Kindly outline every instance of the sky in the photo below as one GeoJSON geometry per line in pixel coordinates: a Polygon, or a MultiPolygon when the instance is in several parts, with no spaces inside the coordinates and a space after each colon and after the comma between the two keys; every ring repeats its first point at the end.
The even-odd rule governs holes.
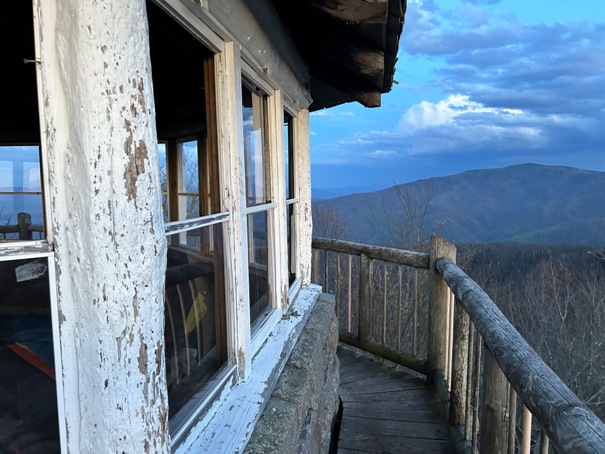
{"type": "Polygon", "coordinates": [[[528,162],[549,165],[562,165],[605,172],[605,0],[583,0],[576,2],[559,0],[408,0],[392,91],[382,96],[382,107],[366,108],[355,102],[311,113],[311,150],[312,184],[315,189],[329,189],[345,193],[357,190],[374,190],[424,178],[455,174],[471,169],[496,168],[528,162]]]}

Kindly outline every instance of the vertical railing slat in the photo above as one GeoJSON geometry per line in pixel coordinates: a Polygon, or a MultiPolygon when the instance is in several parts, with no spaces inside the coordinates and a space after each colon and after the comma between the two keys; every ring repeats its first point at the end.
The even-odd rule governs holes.
{"type": "Polygon", "coordinates": [[[532,416],[531,412],[526,408],[528,407],[523,406],[523,431],[521,447],[521,454],[530,454],[531,446],[531,438],[532,420],[532,416]]]}
{"type": "Polygon", "coordinates": [[[462,426],[466,425],[467,397],[468,359],[469,351],[469,331],[470,319],[468,315],[462,307],[459,301],[455,301],[455,306],[453,340],[456,347],[452,358],[453,367],[452,368],[450,401],[450,423],[455,426],[462,426]]]}
{"type": "Polygon", "coordinates": [[[372,339],[372,312],[371,308],[372,266],[372,261],[366,254],[361,254],[360,281],[360,285],[359,312],[358,335],[361,340],[366,341],[372,339]]]}
{"type": "Polygon", "coordinates": [[[348,297],[347,304],[348,308],[347,317],[348,315],[347,324],[347,332],[351,334],[351,328],[352,296],[352,255],[348,254],[348,294],[347,299],[348,297]]]}

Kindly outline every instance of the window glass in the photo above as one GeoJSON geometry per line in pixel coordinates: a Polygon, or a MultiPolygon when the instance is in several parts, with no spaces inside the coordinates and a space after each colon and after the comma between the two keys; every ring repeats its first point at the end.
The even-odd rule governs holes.
{"type": "Polygon", "coordinates": [[[270,305],[269,264],[269,245],[270,241],[268,227],[268,215],[267,210],[247,215],[248,227],[249,294],[250,296],[250,320],[252,324],[260,317],[265,314],[270,305]]]}
{"type": "Polygon", "coordinates": [[[242,89],[243,109],[244,147],[247,207],[266,203],[270,201],[269,174],[268,167],[269,163],[266,136],[266,96],[252,91],[244,85],[242,89]]]}
{"type": "Polygon", "coordinates": [[[60,453],[51,313],[48,266],[48,258],[0,261],[0,356],[0,439],[0,452],[5,453],[35,452],[60,453]]]}
{"type": "Polygon", "coordinates": [[[39,150],[38,146],[0,146],[0,240],[35,240],[44,239],[42,189],[39,150]]]}
{"type": "Polygon", "coordinates": [[[294,153],[293,142],[292,117],[286,112],[284,112],[284,132],[283,130],[284,141],[285,189],[286,199],[290,199],[295,197],[294,184],[294,166],[293,151],[294,153]]]}
{"type": "Polygon", "coordinates": [[[179,183],[178,201],[179,207],[179,214],[178,219],[181,220],[193,218],[201,216],[200,208],[199,185],[198,145],[197,140],[179,143],[178,151],[180,154],[180,168],[178,173],[179,183]]]}
{"type": "Polygon", "coordinates": [[[168,221],[168,193],[167,166],[166,143],[158,143],[158,154],[159,168],[160,180],[162,196],[162,207],[164,223],[168,221]]]}
{"type": "Polygon", "coordinates": [[[204,386],[227,360],[224,287],[225,289],[224,265],[222,251],[222,223],[190,230],[183,234],[168,235],[169,243],[167,261],[165,301],[165,328],[167,381],[168,385],[170,418],[177,417],[172,423],[178,425],[179,421],[185,418],[200,404],[200,400],[205,396],[204,386]]]}
{"type": "MultiPolygon", "coordinates": [[[[286,202],[296,197],[295,186],[295,167],[293,135],[293,117],[286,112],[283,113],[284,126],[284,138],[285,186],[286,202]]],[[[290,285],[296,280],[296,263],[295,259],[296,255],[296,202],[290,201],[286,207],[287,244],[288,262],[288,279],[290,285]]]]}

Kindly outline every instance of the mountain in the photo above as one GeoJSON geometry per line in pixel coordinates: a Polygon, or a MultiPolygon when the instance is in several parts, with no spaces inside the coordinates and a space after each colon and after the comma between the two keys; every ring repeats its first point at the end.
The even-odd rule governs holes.
{"type": "Polygon", "coordinates": [[[370,193],[355,194],[314,202],[318,205],[332,208],[349,229],[348,239],[376,244],[393,244],[388,232],[395,220],[405,219],[401,201],[409,195],[409,206],[420,208],[428,204],[423,201],[429,200],[423,237],[437,230],[442,237],[454,242],[501,242],[506,241],[551,244],[605,244],[605,172],[583,170],[569,167],[523,164],[496,169],[473,170],[450,176],[425,179],[370,193]]]}
{"type": "Polygon", "coordinates": [[[345,195],[356,193],[362,193],[367,192],[371,189],[359,187],[339,187],[337,188],[312,188],[312,200],[320,200],[329,199],[345,195]]]}

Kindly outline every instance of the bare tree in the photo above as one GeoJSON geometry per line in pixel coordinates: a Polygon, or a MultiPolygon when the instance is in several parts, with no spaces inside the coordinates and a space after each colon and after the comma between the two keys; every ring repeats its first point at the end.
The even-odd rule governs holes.
{"type": "Polygon", "coordinates": [[[527,277],[521,290],[505,304],[505,309],[514,325],[541,356],[573,391],[581,399],[601,418],[605,418],[605,333],[605,283],[589,270],[573,270],[563,261],[544,260],[527,277]]]}
{"type": "Polygon", "coordinates": [[[435,185],[430,179],[417,183],[413,186],[408,184],[392,186],[395,192],[394,202],[388,197],[383,197],[380,206],[368,206],[368,223],[383,233],[389,245],[403,249],[422,250],[427,250],[430,234],[437,234],[443,230],[443,224],[427,225],[428,216],[435,193],[435,185]]]}
{"type": "Polygon", "coordinates": [[[317,204],[313,204],[313,227],[314,235],[322,238],[339,239],[346,239],[350,232],[345,222],[341,218],[339,214],[329,205],[317,204]]]}

